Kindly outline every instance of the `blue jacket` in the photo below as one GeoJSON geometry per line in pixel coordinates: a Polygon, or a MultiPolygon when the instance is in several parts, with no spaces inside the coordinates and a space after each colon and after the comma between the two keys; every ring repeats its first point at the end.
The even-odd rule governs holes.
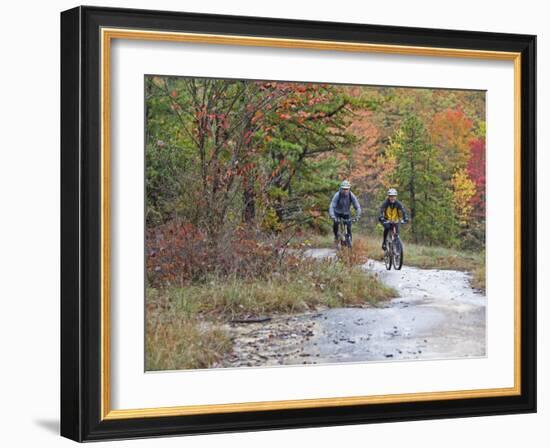
{"type": "Polygon", "coordinates": [[[329,213],[330,217],[334,219],[336,213],[350,215],[350,205],[354,205],[353,206],[356,212],[356,216],[359,217],[361,214],[361,208],[359,203],[355,195],[350,191],[349,195],[351,199],[348,201],[342,200],[340,193],[342,189],[339,189],[335,194],[332,199],[329,208],[329,213]]]}

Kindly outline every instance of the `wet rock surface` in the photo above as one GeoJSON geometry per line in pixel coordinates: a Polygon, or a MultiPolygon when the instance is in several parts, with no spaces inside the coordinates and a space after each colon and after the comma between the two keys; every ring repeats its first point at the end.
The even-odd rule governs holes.
{"type": "Polygon", "coordinates": [[[308,313],[295,316],[283,316],[275,317],[267,324],[256,323],[241,325],[232,323],[227,326],[234,345],[233,352],[226,357],[218,367],[239,367],[266,366],[311,363],[316,363],[320,355],[314,344],[310,344],[311,339],[319,332],[319,319],[320,313],[308,313]]]}
{"type": "MultiPolygon", "coordinates": [[[[387,271],[381,262],[369,261],[363,268],[379,276],[381,280],[398,291],[400,296],[377,307],[325,309],[299,315],[274,317],[269,321],[243,324],[235,323],[227,325],[234,344],[234,351],[215,367],[242,367],[372,361],[386,361],[420,359],[441,359],[486,356],[486,298],[470,287],[468,273],[446,270],[422,269],[404,266],[401,271],[387,271]]],[[[330,249],[310,249],[308,256],[319,257],[334,257],[334,251],[330,249]]]]}

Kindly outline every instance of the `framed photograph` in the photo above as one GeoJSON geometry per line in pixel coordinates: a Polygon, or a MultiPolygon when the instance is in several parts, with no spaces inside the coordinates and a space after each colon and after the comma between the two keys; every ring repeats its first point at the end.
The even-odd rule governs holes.
{"type": "Polygon", "coordinates": [[[61,435],[79,441],[536,412],[536,323],[535,36],[495,33],[88,7],[61,12],[61,435]]]}

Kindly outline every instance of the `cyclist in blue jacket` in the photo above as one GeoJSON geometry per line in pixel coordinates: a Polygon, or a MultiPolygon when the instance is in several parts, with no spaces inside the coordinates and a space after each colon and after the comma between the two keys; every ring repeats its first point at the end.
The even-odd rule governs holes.
{"type": "Polygon", "coordinates": [[[350,209],[352,205],[356,213],[356,219],[359,219],[361,212],[361,207],[355,195],[351,191],[351,185],[349,181],[345,180],[341,184],[339,190],[334,194],[329,207],[329,215],[334,222],[333,227],[335,242],[338,242],[339,237],[338,232],[338,219],[341,218],[348,220],[346,224],[348,234],[351,235],[351,221],[349,221],[351,216],[350,209]]]}

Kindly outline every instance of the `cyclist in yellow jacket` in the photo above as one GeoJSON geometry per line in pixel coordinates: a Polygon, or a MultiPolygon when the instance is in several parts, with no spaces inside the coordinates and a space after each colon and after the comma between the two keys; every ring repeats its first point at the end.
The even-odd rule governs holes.
{"type": "Polygon", "coordinates": [[[397,232],[399,232],[399,223],[408,221],[407,213],[404,207],[397,199],[397,191],[392,188],[387,191],[387,198],[380,207],[379,220],[384,227],[382,250],[386,250],[387,235],[392,225],[396,225],[397,232]]]}

